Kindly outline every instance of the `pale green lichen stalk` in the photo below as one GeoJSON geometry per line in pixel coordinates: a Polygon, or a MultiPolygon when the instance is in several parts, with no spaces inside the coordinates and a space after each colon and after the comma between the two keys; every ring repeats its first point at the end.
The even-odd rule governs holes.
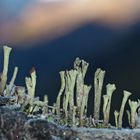
{"type": "Polygon", "coordinates": [[[42,110],[43,112],[42,111],[43,115],[47,115],[48,113],[48,106],[49,100],[48,99],[48,95],[44,95],[44,99],[43,102],[44,100],[44,105],[42,110]]]}
{"type": "Polygon", "coordinates": [[[57,109],[56,113],[57,111],[57,115],[60,115],[60,111],[61,105],[60,107],[61,101],[61,97],[65,88],[65,71],[60,71],[62,72],[59,72],[61,80],[61,85],[57,98],[57,99],[56,103],[57,109]]]}
{"type": "Polygon", "coordinates": [[[109,100],[109,96],[107,95],[103,95],[103,110],[104,124],[106,125],[108,121],[108,117],[107,112],[106,112],[109,100]]]}
{"type": "Polygon", "coordinates": [[[129,97],[132,93],[128,92],[129,91],[124,90],[124,94],[121,106],[119,114],[118,125],[119,128],[122,128],[122,122],[124,111],[125,106],[127,101],[129,97]]]}
{"type": "MultiPolygon", "coordinates": [[[[137,124],[136,124],[136,114],[138,113],[136,111],[137,111],[137,109],[140,106],[140,103],[138,101],[131,101],[131,100],[129,100],[129,105],[131,110],[131,115],[130,115],[130,125],[132,128],[135,128],[137,124]]],[[[128,113],[129,114],[129,113],[128,113]]],[[[129,115],[128,115],[129,116],[129,115]]]]}
{"type": "Polygon", "coordinates": [[[34,68],[33,68],[30,73],[31,77],[26,77],[25,80],[26,85],[28,94],[30,97],[30,103],[31,107],[30,105],[30,111],[28,112],[32,112],[33,108],[32,103],[33,105],[33,100],[35,96],[36,81],[36,72],[34,68]]]}
{"type": "Polygon", "coordinates": [[[65,77],[65,81],[66,85],[65,90],[63,101],[63,106],[65,113],[66,117],[68,117],[68,110],[67,112],[68,108],[68,104],[71,112],[72,112],[74,104],[74,89],[76,80],[77,72],[76,70],[69,70],[71,71],[66,71],[65,77]]]}
{"type": "Polygon", "coordinates": [[[103,83],[105,75],[105,71],[101,70],[102,69],[97,69],[94,76],[94,97],[95,95],[94,100],[94,114],[93,115],[95,120],[98,121],[100,118],[100,112],[101,98],[103,83]]]}
{"type": "Polygon", "coordinates": [[[9,85],[6,85],[6,95],[9,96],[13,87],[14,87],[14,85],[17,75],[18,71],[18,67],[15,67],[14,70],[14,72],[10,82],[9,85]]]}
{"type": "Polygon", "coordinates": [[[80,112],[80,123],[82,126],[83,122],[83,117],[86,116],[87,110],[87,103],[88,97],[91,87],[91,86],[84,85],[84,95],[83,95],[81,107],[80,112]]]}
{"type": "Polygon", "coordinates": [[[3,70],[1,77],[0,86],[0,95],[2,95],[6,85],[7,81],[7,76],[9,63],[9,59],[10,53],[12,49],[13,48],[11,48],[7,46],[3,46],[4,53],[4,57],[3,70]]]}
{"type": "Polygon", "coordinates": [[[103,112],[104,116],[104,125],[108,125],[110,116],[111,101],[111,100],[113,92],[117,89],[116,88],[115,84],[109,84],[106,86],[107,96],[104,96],[103,112]]]}
{"type": "Polygon", "coordinates": [[[118,128],[118,124],[119,112],[115,110],[114,112],[115,122],[116,127],[118,128]]]}
{"type": "Polygon", "coordinates": [[[77,57],[74,63],[74,69],[76,69],[78,73],[77,72],[76,87],[76,102],[78,111],[80,112],[82,103],[82,99],[84,95],[84,80],[89,64],[90,63],[85,62],[87,61],[81,60],[78,58],[77,57]]]}

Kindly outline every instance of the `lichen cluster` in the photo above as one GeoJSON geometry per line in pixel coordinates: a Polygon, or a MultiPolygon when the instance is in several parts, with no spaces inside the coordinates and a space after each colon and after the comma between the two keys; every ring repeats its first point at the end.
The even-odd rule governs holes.
{"type": "MultiPolygon", "coordinates": [[[[104,84],[105,71],[98,68],[95,73],[94,78],[94,94],[93,105],[94,111],[93,115],[87,116],[88,102],[89,94],[92,87],[91,85],[87,85],[84,80],[88,69],[89,64],[85,61],[78,58],[74,61],[73,69],[60,72],[61,86],[55,103],[51,107],[49,104],[48,96],[44,94],[44,100],[42,101],[38,99],[40,98],[35,96],[35,91],[37,82],[36,77],[36,72],[34,67],[30,72],[30,77],[25,77],[25,87],[14,85],[18,71],[18,67],[15,67],[14,70],[13,75],[8,85],[7,78],[9,63],[9,58],[12,48],[5,46],[3,47],[4,53],[4,58],[3,69],[2,73],[0,77],[0,105],[6,108],[11,108],[9,109],[21,111],[32,117],[40,116],[50,121],[56,122],[57,124],[69,126],[74,126],[97,127],[97,128],[104,127],[111,127],[110,123],[110,115],[111,101],[113,94],[116,89],[115,84],[110,84],[110,83],[106,85],[106,94],[102,96],[102,89],[104,84]],[[103,98],[103,110],[102,108],[103,116],[103,122],[100,116],[101,112],[100,108],[101,104],[101,98],[103,98]]],[[[140,113],[139,108],[140,104],[140,100],[134,101],[129,100],[130,111],[128,110],[126,111],[128,116],[129,125],[133,128],[140,127],[140,113]]],[[[129,97],[133,93],[127,92],[129,91],[124,90],[124,95],[120,109],[120,111],[114,111],[114,113],[116,128],[122,128],[124,109],[125,111],[125,106],[129,97]]]]}

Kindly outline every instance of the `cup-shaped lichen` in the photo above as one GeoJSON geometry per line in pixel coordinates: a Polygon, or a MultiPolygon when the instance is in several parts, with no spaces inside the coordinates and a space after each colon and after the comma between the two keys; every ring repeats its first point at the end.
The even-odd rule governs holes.
{"type": "Polygon", "coordinates": [[[68,113],[67,115],[68,109],[68,104],[71,112],[72,112],[74,104],[74,89],[76,80],[77,72],[76,70],[69,70],[71,71],[66,71],[65,76],[65,81],[66,85],[65,83],[66,87],[65,85],[65,91],[63,101],[63,108],[65,112],[66,117],[68,117],[68,113]]]}
{"type": "Polygon", "coordinates": [[[130,119],[130,124],[132,128],[135,128],[136,126],[136,111],[139,106],[140,106],[139,102],[135,101],[133,101],[129,100],[129,105],[131,110],[130,119]]]}
{"type": "Polygon", "coordinates": [[[103,108],[104,118],[104,124],[107,125],[108,125],[109,120],[110,116],[111,100],[113,92],[117,89],[116,88],[115,84],[109,84],[106,86],[107,96],[108,98],[106,102],[105,100],[105,96],[104,99],[104,103],[106,104],[103,105],[104,107],[103,106],[104,110],[103,108]]]}

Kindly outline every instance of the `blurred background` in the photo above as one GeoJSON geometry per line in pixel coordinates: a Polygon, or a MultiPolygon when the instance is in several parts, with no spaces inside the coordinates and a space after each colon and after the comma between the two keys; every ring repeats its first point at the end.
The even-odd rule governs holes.
{"type": "MultiPolygon", "coordinates": [[[[104,2],[97,2],[97,0],[79,0],[74,1],[62,0],[20,0],[1,0],[0,3],[0,61],[1,67],[3,62],[3,54],[2,46],[7,45],[13,48],[13,51],[10,58],[9,78],[11,76],[15,65],[19,67],[19,71],[16,82],[17,85],[25,85],[24,80],[25,76],[29,76],[29,70],[34,66],[37,72],[37,84],[36,95],[42,98],[44,94],[48,94],[50,101],[50,105],[54,102],[59,91],[60,83],[59,71],[73,68],[73,62],[77,56],[90,63],[86,78],[85,83],[93,85],[93,79],[95,70],[99,67],[107,71],[106,73],[103,91],[105,95],[105,85],[108,83],[115,83],[117,88],[117,89],[113,95],[112,106],[112,112],[115,110],[119,110],[121,103],[124,89],[133,93],[131,99],[135,100],[140,98],[140,23],[139,17],[140,13],[140,2],[137,0],[126,0],[122,2],[119,0],[116,2],[112,2],[108,0],[104,2]]],[[[93,88],[91,89],[89,103],[89,113],[91,114],[93,107],[93,88]]],[[[112,122],[114,122],[113,113],[111,115],[112,122]]],[[[124,121],[126,126],[127,122],[128,121],[124,121]]],[[[0,69],[2,72],[2,66],[0,69]]]]}

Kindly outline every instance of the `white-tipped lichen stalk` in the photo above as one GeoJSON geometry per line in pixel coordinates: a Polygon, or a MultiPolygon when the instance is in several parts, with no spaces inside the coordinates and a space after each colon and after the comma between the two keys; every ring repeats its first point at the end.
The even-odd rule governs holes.
{"type": "Polygon", "coordinates": [[[106,87],[108,98],[108,102],[105,112],[106,114],[106,118],[104,120],[104,124],[107,125],[108,125],[109,120],[110,116],[111,100],[113,92],[117,89],[116,88],[115,84],[108,84],[106,87]]]}
{"type": "Polygon", "coordinates": [[[134,128],[136,127],[136,114],[137,112],[136,111],[139,106],[139,103],[137,101],[133,101],[129,100],[129,104],[131,111],[131,118],[130,116],[131,120],[130,123],[131,121],[131,127],[134,128]]]}
{"type": "Polygon", "coordinates": [[[115,120],[115,124],[118,129],[118,122],[119,112],[115,110],[114,112],[115,120]]]}
{"type": "Polygon", "coordinates": [[[129,92],[125,90],[123,92],[124,94],[121,106],[119,114],[119,118],[118,127],[121,128],[122,128],[122,122],[124,111],[125,106],[127,101],[129,97],[132,93],[129,92]]]}
{"type": "Polygon", "coordinates": [[[65,88],[65,71],[60,71],[62,72],[59,72],[61,80],[61,87],[58,94],[56,102],[57,111],[56,111],[58,116],[59,114],[60,116],[60,109],[61,97],[63,92],[65,88]]]}
{"type": "Polygon", "coordinates": [[[9,63],[9,59],[10,53],[12,49],[13,48],[11,48],[7,46],[3,46],[4,53],[4,57],[3,70],[1,77],[0,86],[0,95],[2,95],[6,85],[7,80],[7,76],[9,63]]]}
{"type": "Polygon", "coordinates": [[[94,99],[94,114],[93,115],[95,120],[98,121],[100,117],[100,112],[101,98],[103,84],[105,73],[106,72],[100,69],[97,69],[94,76],[94,96],[95,94],[94,99]]]}

